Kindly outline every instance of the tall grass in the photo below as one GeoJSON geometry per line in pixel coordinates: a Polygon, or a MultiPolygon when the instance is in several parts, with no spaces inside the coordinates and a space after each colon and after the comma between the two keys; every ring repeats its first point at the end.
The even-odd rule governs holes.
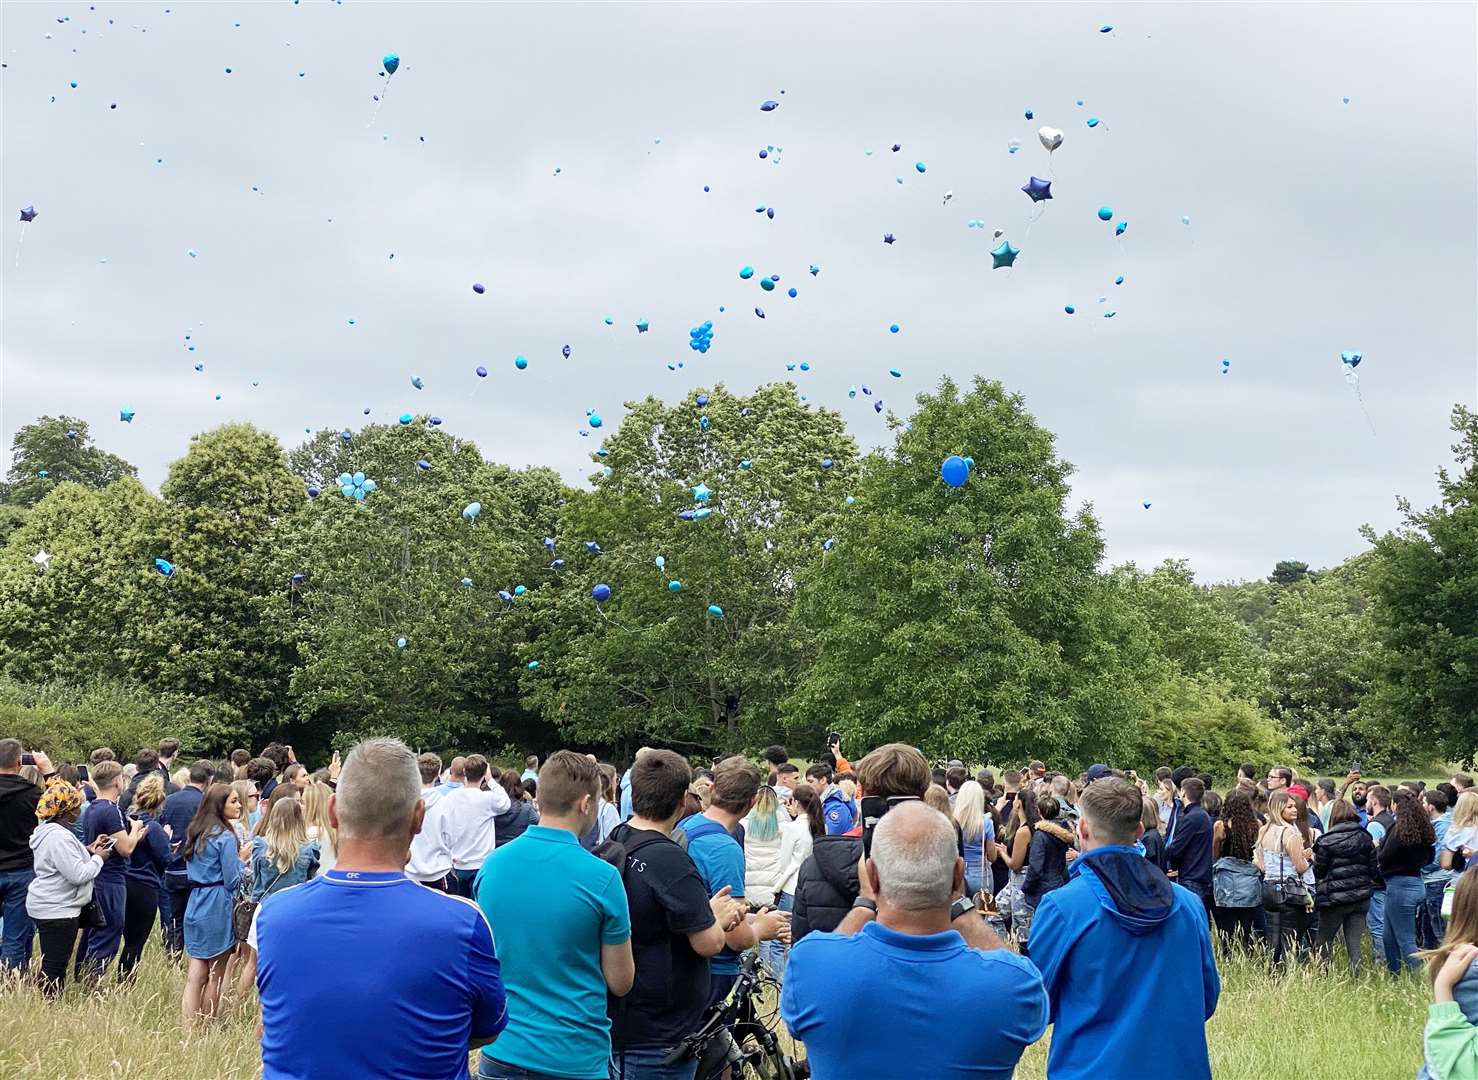
{"type": "MultiPolygon", "coordinates": [[[[1421,1037],[1428,997],[1424,984],[1414,978],[1393,979],[1370,963],[1358,980],[1310,965],[1274,975],[1262,958],[1237,954],[1221,957],[1222,997],[1208,1029],[1213,1075],[1218,1080],[1265,1080],[1269,1077],[1296,1077],[1300,1080],[1347,1080],[1351,1075],[1413,1077],[1422,1060],[1421,1037]]],[[[260,1074],[255,1002],[236,1002],[185,1045],[181,1035],[179,1013],[184,971],[166,960],[155,942],[146,952],[135,986],[88,994],[71,984],[60,1000],[46,1003],[34,989],[13,984],[0,988],[0,1077],[72,1080],[119,1077],[167,1080],[174,1077],[249,1078],[260,1074]]],[[[1016,1075],[1022,1080],[1044,1080],[1048,1039],[1029,1049],[1016,1075]]],[[[1175,1077],[1175,1061],[1144,1061],[1144,1076],[1175,1077]]],[[[988,1022],[990,1003],[981,1003],[977,1022],[988,1022]]]]}

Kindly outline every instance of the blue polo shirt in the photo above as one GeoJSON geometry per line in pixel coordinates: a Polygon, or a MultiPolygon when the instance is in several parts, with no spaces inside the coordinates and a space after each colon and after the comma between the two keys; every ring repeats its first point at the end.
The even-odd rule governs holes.
{"type": "Polygon", "coordinates": [[[532,824],[520,837],[492,851],[481,868],[476,897],[500,944],[509,1002],[510,1025],[490,1050],[493,1058],[528,1071],[575,1080],[608,1080],[611,1048],[606,985],[600,962],[602,945],[618,945],[631,939],[627,894],[616,868],[582,848],[574,835],[563,829],[532,824]]]}
{"type": "Polygon", "coordinates": [[[1004,949],[988,951],[971,949],[954,929],[931,935],[905,935],[873,921],[853,936],[814,931],[792,947],[781,995],[781,1013],[793,1036],[805,1043],[814,1080],[895,1080],[904,1075],[942,1080],[1010,1080],[1025,1048],[1043,1035],[1048,1019],[1048,998],[1039,972],[1030,960],[1004,949]],[[988,1022],[971,1010],[946,1007],[947,1002],[980,1003],[989,1009],[988,1022]],[[886,1003],[881,1010],[857,1007],[859,1002],[886,1003]],[[878,1047],[873,1053],[858,1053],[865,1046],[878,1047]]]}
{"type": "Polygon", "coordinates": [[[397,1080],[466,1080],[469,1041],[498,1035],[508,1018],[499,960],[487,921],[471,902],[426,888],[397,872],[364,872],[333,869],[305,883],[268,896],[257,910],[252,933],[258,953],[257,984],[261,998],[263,1080],[304,1080],[332,1076],[397,1080]]]}
{"type": "MultiPolygon", "coordinates": [[[[678,827],[689,834],[688,854],[697,867],[711,897],[726,885],[730,887],[732,897],[742,899],[745,895],[745,877],[746,867],[742,845],[720,825],[700,813],[681,820],[678,827]]],[[[710,959],[710,974],[715,975],[738,974],[741,953],[726,946],[710,959]]]]}

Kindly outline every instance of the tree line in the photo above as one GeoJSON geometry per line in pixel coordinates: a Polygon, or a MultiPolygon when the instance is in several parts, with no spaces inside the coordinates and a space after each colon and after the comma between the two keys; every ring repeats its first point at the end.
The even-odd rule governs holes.
{"type": "Polygon", "coordinates": [[[892,445],[862,455],[838,414],[803,403],[788,383],[736,395],[721,385],[671,405],[644,398],[594,450],[589,488],[568,488],[550,468],[509,469],[431,419],[318,433],[290,451],[250,424],[228,424],[195,436],[154,495],[74,417],[42,417],[16,432],[0,512],[0,728],[66,752],[109,731],[126,746],[168,726],[202,754],[279,740],[312,752],[388,731],[426,749],[543,750],[572,742],[622,758],[644,743],[673,746],[696,757],[780,741],[804,750],[835,729],[853,746],[906,740],[933,757],[1151,765],[1180,760],[1227,772],[1242,760],[1297,759],[1325,773],[1472,758],[1478,716],[1478,417],[1460,406],[1452,413],[1458,474],[1439,471],[1440,503],[1422,511],[1401,502],[1402,525],[1335,568],[1280,561],[1265,580],[1204,586],[1186,562],[1105,568],[1102,532],[1090,506],[1069,507],[1070,467],[1018,397],[990,380],[921,394],[910,418],[889,417],[892,445]],[[972,458],[969,482],[955,490],[939,480],[940,461],[954,453],[972,458]],[[377,482],[362,502],[339,493],[343,473],[377,482]]]}

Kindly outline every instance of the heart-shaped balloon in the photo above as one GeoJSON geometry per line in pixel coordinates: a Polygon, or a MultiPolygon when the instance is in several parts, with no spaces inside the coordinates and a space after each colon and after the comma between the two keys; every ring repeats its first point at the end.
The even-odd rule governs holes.
{"type": "Polygon", "coordinates": [[[1054,151],[1063,143],[1063,132],[1052,127],[1044,126],[1037,132],[1040,143],[1050,152],[1054,151]]]}

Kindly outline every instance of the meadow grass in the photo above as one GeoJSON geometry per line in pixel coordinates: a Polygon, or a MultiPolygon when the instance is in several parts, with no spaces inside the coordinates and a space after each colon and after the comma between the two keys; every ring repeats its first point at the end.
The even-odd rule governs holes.
{"type": "MultiPolygon", "coordinates": [[[[1358,980],[1311,964],[1274,975],[1263,957],[1234,954],[1219,958],[1224,992],[1208,1029],[1213,1073],[1217,1080],[1265,1080],[1270,1076],[1295,1076],[1302,1080],[1346,1080],[1350,1075],[1413,1076],[1422,1061],[1421,1036],[1428,998],[1425,984],[1412,976],[1395,980],[1369,962],[1358,980]]],[[[0,1077],[76,1080],[99,1078],[252,1078],[261,1072],[255,1002],[235,1002],[186,1044],[181,1035],[179,1009],[184,971],[165,959],[156,942],[146,951],[135,986],[89,994],[70,984],[61,1000],[46,1003],[34,989],[10,983],[0,989],[0,1077]]],[[[1021,1080],[1044,1080],[1048,1039],[1029,1049],[1016,1075],[1021,1080]]],[[[1144,1076],[1175,1077],[1175,1062],[1166,1060],[1144,1061],[1144,1076]]],[[[989,1022],[992,1003],[981,1002],[978,1022],[989,1022]]],[[[345,972],[345,978],[364,978],[364,972],[345,972]]]]}

